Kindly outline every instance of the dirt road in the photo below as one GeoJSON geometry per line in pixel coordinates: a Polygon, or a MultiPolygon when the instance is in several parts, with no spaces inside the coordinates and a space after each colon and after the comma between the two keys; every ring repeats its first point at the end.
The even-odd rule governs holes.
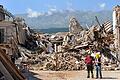
{"type": "MultiPolygon", "coordinates": [[[[41,80],[99,80],[99,79],[95,79],[89,78],[91,79],[86,78],[86,73],[87,75],[86,71],[31,71],[32,73],[32,75],[33,73],[35,78],[36,76],[38,80],[40,79],[41,80]]],[[[120,71],[102,71],[103,73],[103,79],[100,79],[101,80],[120,80],[120,71]]]]}

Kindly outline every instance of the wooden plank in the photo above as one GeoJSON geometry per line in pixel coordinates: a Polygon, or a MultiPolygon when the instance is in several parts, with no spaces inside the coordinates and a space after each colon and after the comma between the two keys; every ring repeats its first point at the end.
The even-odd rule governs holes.
{"type": "Polygon", "coordinates": [[[25,80],[25,78],[17,68],[8,57],[0,48],[0,59],[3,64],[8,71],[15,80],[25,80]]]}
{"type": "Polygon", "coordinates": [[[7,80],[14,80],[10,74],[6,69],[2,63],[1,61],[0,64],[0,70],[3,74],[7,80]]]}

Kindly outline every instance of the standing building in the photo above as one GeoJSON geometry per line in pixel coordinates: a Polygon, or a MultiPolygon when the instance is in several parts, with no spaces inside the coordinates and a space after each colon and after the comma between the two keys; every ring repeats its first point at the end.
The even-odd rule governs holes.
{"type": "Polygon", "coordinates": [[[17,68],[14,64],[15,63],[15,59],[18,54],[19,50],[18,49],[18,44],[24,44],[26,39],[26,34],[25,36],[26,31],[26,27],[27,27],[25,23],[24,22],[22,23],[23,20],[19,20],[21,21],[15,19],[15,18],[11,13],[4,9],[2,5],[0,5],[0,80],[26,80],[26,79],[17,68]]]}
{"type": "Polygon", "coordinates": [[[114,44],[115,42],[115,47],[118,54],[118,58],[120,59],[120,54],[119,56],[120,48],[120,6],[118,5],[114,7],[113,10],[113,32],[115,40],[114,44]]]}
{"type": "Polygon", "coordinates": [[[18,44],[24,45],[27,38],[26,37],[28,33],[27,25],[25,23],[24,19],[20,18],[18,18],[14,17],[11,13],[4,9],[2,5],[0,5],[0,48],[8,55],[12,58],[16,57],[18,54],[17,54],[19,50],[18,49],[18,44]]]}

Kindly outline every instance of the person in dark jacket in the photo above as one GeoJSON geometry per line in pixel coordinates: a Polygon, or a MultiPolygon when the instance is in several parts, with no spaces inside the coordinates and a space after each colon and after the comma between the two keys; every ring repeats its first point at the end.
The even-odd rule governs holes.
{"type": "Polygon", "coordinates": [[[94,65],[93,61],[94,61],[92,57],[92,55],[91,57],[89,53],[85,58],[85,63],[87,67],[87,73],[88,71],[87,78],[90,78],[90,71],[91,73],[91,77],[94,78],[93,71],[94,68],[93,63],[94,65]]]}

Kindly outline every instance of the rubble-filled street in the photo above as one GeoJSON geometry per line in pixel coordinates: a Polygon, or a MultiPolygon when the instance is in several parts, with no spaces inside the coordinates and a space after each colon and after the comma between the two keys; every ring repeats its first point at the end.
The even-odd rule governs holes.
{"type": "Polygon", "coordinates": [[[98,79],[92,78],[94,79],[90,78],[90,79],[86,77],[86,71],[82,71],[84,70],[80,71],[30,71],[35,75],[33,76],[39,78],[35,80],[120,80],[120,71],[103,71],[103,76],[104,74],[103,79],[98,79]]]}

